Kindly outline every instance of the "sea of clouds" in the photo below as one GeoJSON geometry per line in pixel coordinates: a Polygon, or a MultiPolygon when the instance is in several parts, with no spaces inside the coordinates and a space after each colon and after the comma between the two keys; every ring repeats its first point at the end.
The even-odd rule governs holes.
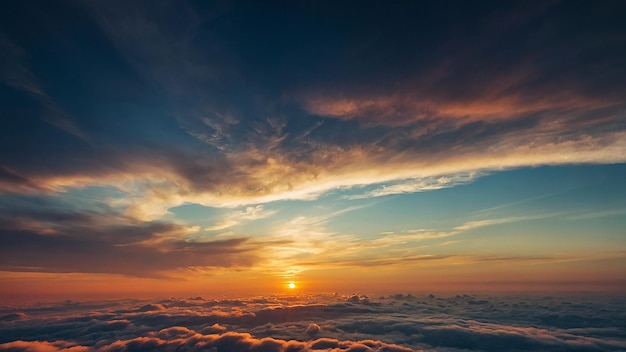
{"type": "Polygon", "coordinates": [[[68,301],[57,303],[39,303],[27,306],[0,306],[0,351],[255,351],[259,352],[298,351],[377,351],[400,352],[417,350],[432,351],[626,351],[626,298],[591,296],[554,296],[464,295],[445,296],[400,294],[381,296],[324,294],[320,295],[262,297],[243,299],[172,298],[161,300],[68,301]]]}

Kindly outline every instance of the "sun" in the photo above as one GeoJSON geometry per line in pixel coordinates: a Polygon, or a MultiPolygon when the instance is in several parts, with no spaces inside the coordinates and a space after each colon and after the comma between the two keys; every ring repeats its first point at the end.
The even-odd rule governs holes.
{"type": "Polygon", "coordinates": [[[291,289],[295,289],[296,286],[294,282],[290,282],[289,284],[288,282],[288,287],[291,289]]]}

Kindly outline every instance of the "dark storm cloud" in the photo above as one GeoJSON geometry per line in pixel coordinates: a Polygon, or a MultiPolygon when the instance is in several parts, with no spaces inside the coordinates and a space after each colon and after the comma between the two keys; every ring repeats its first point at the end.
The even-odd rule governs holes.
{"type": "Polygon", "coordinates": [[[626,336],[620,323],[625,311],[623,299],[607,297],[549,297],[460,296],[441,298],[430,296],[396,294],[378,299],[360,299],[354,303],[344,303],[350,296],[273,297],[258,299],[212,301],[199,298],[162,300],[158,303],[143,301],[74,302],[1,309],[0,315],[19,314],[21,319],[8,319],[0,322],[0,351],[18,351],[47,347],[54,351],[71,345],[85,350],[120,351],[141,349],[164,350],[192,350],[291,351],[334,349],[341,351],[404,351],[412,350],[455,351],[461,350],[478,351],[617,351],[626,348],[626,336]],[[569,321],[569,325],[554,324],[550,317],[557,317],[569,321]],[[159,309],[142,309],[149,306],[159,309]]]}

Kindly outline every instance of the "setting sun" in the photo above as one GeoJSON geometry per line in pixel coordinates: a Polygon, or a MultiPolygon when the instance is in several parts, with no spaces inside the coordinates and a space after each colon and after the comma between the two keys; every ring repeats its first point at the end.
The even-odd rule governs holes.
{"type": "Polygon", "coordinates": [[[288,287],[291,289],[295,289],[296,285],[292,282],[290,282],[289,284],[288,282],[288,287]]]}

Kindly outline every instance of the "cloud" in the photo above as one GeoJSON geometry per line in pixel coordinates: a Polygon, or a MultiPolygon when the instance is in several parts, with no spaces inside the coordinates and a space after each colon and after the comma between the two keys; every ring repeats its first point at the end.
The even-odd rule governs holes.
{"type": "Polygon", "coordinates": [[[305,331],[306,334],[310,336],[314,336],[318,334],[321,330],[321,327],[318,325],[314,323],[312,323],[308,325],[305,331]]]}
{"type": "MultiPolygon", "coordinates": [[[[616,29],[579,26],[576,21],[578,17],[567,4],[547,3],[532,10],[522,5],[501,6],[488,5],[478,8],[463,7],[477,15],[464,25],[444,13],[436,6],[423,8],[413,13],[414,17],[438,14],[436,23],[425,17],[421,22],[395,27],[383,21],[373,26],[368,45],[360,48],[359,53],[340,58],[355,66],[353,70],[335,70],[331,85],[320,84],[302,87],[292,95],[308,113],[362,123],[366,125],[405,126],[417,124],[423,135],[443,126],[469,127],[477,121],[493,122],[518,119],[537,122],[545,131],[567,134],[584,125],[602,128],[605,123],[620,125],[618,115],[606,114],[607,110],[620,111],[625,107],[617,91],[624,93],[624,86],[614,77],[602,77],[592,74],[600,71],[590,68],[597,65],[612,71],[621,65],[621,59],[607,54],[625,42],[619,36],[603,37],[616,29]],[[407,33],[419,33],[428,28],[429,38],[418,36],[407,38],[407,33]],[[535,25],[538,18],[556,21],[551,25],[535,25]],[[588,67],[586,75],[574,67],[588,67]],[[560,65],[561,60],[569,60],[573,65],[560,65]],[[527,38],[536,38],[531,47],[527,38]]],[[[606,11],[611,11],[608,7],[590,9],[592,21],[615,20],[606,11]]],[[[401,23],[407,18],[389,9],[377,9],[401,23]]],[[[532,123],[519,132],[539,132],[532,123]]]]}
{"type": "Polygon", "coordinates": [[[42,120],[62,131],[80,139],[84,142],[89,142],[89,137],[77,125],[74,118],[67,113],[42,87],[30,69],[25,65],[25,58],[28,54],[25,50],[10,40],[4,33],[0,33],[0,46],[2,53],[2,59],[3,65],[0,71],[0,81],[8,86],[21,91],[27,94],[43,108],[42,120]]]}
{"type": "Polygon", "coordinates": [[[80,346],[64,341],[47,342],[33,341],[17,341],[0,345],[0,350],[5,351],[16,351],[31,352],[54,352],[58,351],[71,352],[85,352],[90,350],[89,346],[80,346]]]}
{"type": "MultiPolygon", "coordinates": [[[[540,113],[548,113],[554,116],[562,115],[567,112],[575,111],[584,112],[597,111],[610,107],[621,107],[621,100],[607,101],[589,101],[579,96],[561,96],[557,95],[530,98],[521,96],[498,97],[494,98],[482,96],[472,98],[474,101],[454,101],[434,103],[441,98],[435,97],[420,100],[420,96],[377,96],[373,98],[359,97],[352,99],[333,98],[305,100],[304,108],[312,114],[350,120],[364,121],[369,124],[379,124],[395,126],[409,125],[423,121],[429,127],[437,127],[437,125],[460,126],[479,121],[488,121],[495,122],[499,120],[514,119],[520,116],[528,116],[540,113]]],[[[484,87],[485,90],[505,91],[510,87],[484,87]]]]}
{"type": "Polygon", "coordinates": [[[316,260],[320,262],[330,262],[336,260],[340,257],[352,254],[360,250],[355,245],[359,242],[356,236],[334,232],[328,229],[328,221],[338,216],[373,205],[371,202],[370,204],[348,207],[333,211],[326,214],[313,216],[298,216],[278,223],[271,230],[270,241],[267,245],[271,255],[266,265],[284,277],[291,277],[305,270],[310,264],[309,260],[316,260]]]}
{"type": "Polygon", "coordinates": [[[165,277],[180,269],[211,267],[247,267],[261,260],[257,252],[264,244],[250,242],[244,236],[221,240],[190,241],[187,237],[196,232],[196,228],[169,222],[150,221],[146,222],[128,216],[107,207],[98,209],[98,204],[87,204],[82,210],[58,207],[56,199],[40,198],[28,199],[20,198],[17,202],[0,203],[0,207],[3,211],[0,217],[0,269],[16,271],[108,273],[148,277],[165,277]]]}
{"type": "MultiPolygon", "coordinates": [[[[222,207],[230,207],[289,199],[314,199],[333,189],[347,189],[371,184],[390,183],[393,184],[352,198],[374,197],[390,194],[400,194],[442,188],[470,182],[478,175],[504,169],[545,164],[608,163],[622,162],[625,148],[622,133],[618,132],[608,136],[587,137],[576,140],[535,145],[522,143],[517,146],[513,139],[500,146],[494,146],[496,153],[488,156],[476,147],[471,147],[453,154],[429,154],[419,150],[398,150],[394,148],[362,147],[337,148],[330,151],[310,151],[310,161],[293,161],[291,156],[277,152],[264,153],[253,159],[235,153],[223,165],[201,162],[192,155],[183,155],[175,162],[174,157],[147,155],[142,156],[143,161],[126,170],[108,171],[96,177],[97,169],[77,177],[69,176],[64,177],[37,175],[20,176],[29,184],[35,184],[44,189],[58,192],[65,189],[81,189],[91,185],[109,185],[122,191],[125,195],[110,201],[125,204],[127,212],[137,218],[152,219],[165,215],[170,207],[190,203],[222,207]],[[144,160],[160,160],[160,170],[144,160]],[[398,182],[409,178],[409,182],[398,182]]],[[[222,228],[233,225],[235,220],[229,219],[229,223],[215,224],[222,228]]],[[[12,186],[13,182],[8,186],[13,191],[21,189],[12,186]]],[[[121,159],[124,164],[135,162],[121,159]]]]}
{"type": "Polygon", "coordinates": [[[227,332],[221,335],[193,335],[189,337],[172,341],[144,338],[139,338],[128,341],[120,341],[101,348],[102,351],[126,351],[134,349],[168,350],[181,350],[186,351],[218,349],[218,351],[222,350],[253,351],[311,351],[323,349],[332,349],[336,351],[374,351],[407,352],[413,350],[399,346],[378,341],[340,341],[332,339],[320,339],[310,342],[286,341],[269,338],[257,339],[246,333],[227,332]]]}
{"type": "Polygon", "coordinates": [[[162,311],[166,310],[163,305],[159,304],[148,304],[143,306],[138,309],[139,312],[158,311],[162,311]]]}
{"type": "Polygon", "coordinates": [[[247,238],[238,238],[221,241],[201,242],[188,242],[184,240],[168,240],[153,246],[139,243],[124,245],[120,245],[96,238],[82,237],[54,236],[26,231],[6,231],[0,231],[0,241],[2,245],[0,265],[4,270],[19,271],[103,273],[110,273],[144,277],[166,277],[175,270],[180,269],[214,267],[249,267],[260,260],[257,252],[260,246],[247,243],[247,238]]]}
{"type": "MultiPolygon", "coordinates": [[[[324,349],[339,351],[454,351],[461,350],[500,351],[504,349],[531,351],[617,351],[626,348],[626,336],[617,322],[625,310],[623,301],[615,298],[594,296],[515,296],[467,295],[445,296],[401,294],[397,293],[375,299],[360,295],[320,295],[316,296],[255,298],[235,300],[207,300],[202,298],[178,299],[173,298],[157,302],[145,301],[68,302],[19,307],[27,314],[26,319],[0,322],[0,351],[58,350],[93,351],[162,350],[194,351],[198,350],[281,351],[310,351],[324,349]],[[148,305],[159,305],[163,310],[141,310],[148,305]]],[[[0,314],[6,314],[8,307],[0,307],[0,314]]]]}
{"type": "MultiPolygon", "coordinates": [[[[179,270],[198,270],[205,271],[209,268],[236,268],[249,267],[262,261],[261,250],[268,244],[263,241],[253,241],[245,236],[232,236],[227,239],[198,237],[199,226],[182,225],[171,221],[145,221],[131,216],[122,209],[110,206],[96,197],[85,198],[67,194],[67,198],[78,200],[68,203],[58,197],[44,196],[20,196],[0,198],[0,233],[1,253],[0,268],[13,271],[96,273],[118,274],[145,277],[166,277],[177,276],[179,270]]],[[[243,217],[249,219],[270,214],[258,207],[250,209],[243,217]]],[[[99,190],[107,196],[109,190],[99,190]]]]}
{"type": "Polygon", "coordinates": [[[390,185],[386,185],[363,194],[360,194],[345,196],[346,199],[358,199],[378,197],[399,194],[405,194],[429,191],[452,187],[473,182],[477,177],[484,176],[479,173],[472,172],[468,173],[462,173],[445,176],[446,175],[401,181],[390,185]]]}
{"type": "Polygon", "coordinates": [[[10,313],[0,316],[0,321],[10,321],[22,319],[28,318],[27,317],[24,313],[18,312],[14,313],[10,313]]]}
{"type": "MultiPolygon", "coordinates": [[[[119,274],[140,277],[165,278],[189,276],[189,271],[206,273],[214,269],[249,269],[290,278],[302,271],[351,267],[449,266],[459,262],[476,263],[491,261],[547,263],[598,260],[620,257],[621,253],[607,253],[600,255],[549,254],[544,256],[506,255],[473,255],[457,250],[453,253],[442,253],[429,245],[487,226],[542,219],[556,215],[547,214],[499,218],[476,218],[448,228],[430,229],[413,229],[382,233],[376,238],[361,239],[357,236],[332,230],[328,224],[331,219],[376,204],[372,202],[310,216],[296,216],[288,220],[269,223],[270,236],[256,239],[234,233],[227,236],[209,237],[198,233],[199,228],[166,221],[142,221],[100,202],[80,202],[75,204],[75,208],[62,206],[56,197],[20,197],[0,200],[0,249],[0,268],[7,271],[22,272],[119,274]]],[[[244,222],[272,215],[275,211],[256,206],[230,213],[225,217],[244,222]]]]}
{"type": "MultiPolygon", "coordinates": [[[[179,327],[175,334],[180,335],[173,339],[169,339],[142,337],[124,341],[118,341],[109,345],[98,347],[96,351],[129,351],[140,350],[163,351],[247,351],[266,352],[297,351],[304,352],[324,350],[357,352],[358,351],[368,351],[409,352],[414,350],[396,345],[377,341],[340,341],[332,339],[321,339],[310,342],[286,341],[269,338],[255,339],[250,334],[230,332],[219,335],[202,335],[179,327]]],[[[17,341],[0,346],[1,351],[90,351],[88,346],[74,346],[66,349],[68,342],[62,341],[53,343],[17,341]]],[[[168,331],[160,331],[160,335],[167,335],[168,331]]]]}
{"type": "Polygon", "coordinates": [[[244,211],[236,212],[229,214],[219,221],[216,225],[205,228],[206,231],[216,231],[225,229],[231,227],[235,226],[245,221],[252,221],[269,217],[275,214],[277,210],[263,210],[263,205],[258,205],[256,206],[250,206],[246,207],[244,211]]]}
{"type": "MultiPolygon", "coordinates": [[[[389,231],[380,233],[381,237],[370,240],[362,245],[368,248],[377,248],[379,251],[381,248],[401,245],[405,246],[409,243],[432,239],[438,239],[452,236],[456,236],[468,231],[484,227],[502,224],[525,221],[544,219],[555,216],[555,214],[543,214],[541,215],[533,215],[513,217],[476,220],[468,221],[452,228],[445,230],[423,229],[411,229],[398,232],[389,231]]],[[[448,241],[441,244],[450,244],[456,241],[448,241]]],[[[420,247],[412,247],[417,249],[420,247]]]]}
{"type": "Polygon", "coordinates": [[[580,214],[572,215],[567,217],[568,219],[575,220],[591,219],[607,217],[620,216],[626,213],[626,208],[622,208],[620,209],[615,209],[595,211],[588,211],[584,213],[580,214]]]}
{"type": "Polygon", "coordinates": [[[515,217],[501,218],[478,220],[474,221],[470,221],[458,226],[454,227],[454,231],[467,231],[483,227],[514,222],[533,220],[543,219],[551,217],[556,214],[543,214],[541,215],[521,216],[515,217]]]}
{"type": "MultiPolygon", "coordinates": [[[[384,188],[347,197],[358,198],[425,191],[467,183],[487,173],[528,166],[591,163],[617,163],[626,161],[623,115],[622,39],[611,26],[581,26],[567,4],[551,4],[538,8],[505,4],[466,9],[483,26],[474,37],[437,5],[394,11],[395,6],[360,9],[349,27],[332,14],[348,10],[341,4],[309,12],[294,4],[262,9],[261,19],[237,3],[199,8],[189,3],[152,8],[137,4],[130,6],[115,4],[68,4],[47,12],[43,19],[36,8],[16,5],[15,15],[41,20],[8,23],[2,42],[8,49],[11,78],[3,77],[16,97],[2,107],[7,116],[17,116],[3,131],[4,149],[0,175],[0,190],[3,194],[44,193],[57,194],[93,186],[109,186],[124,193],[109,202],[124,203],[130,215],[147,220],[165,216],[169,207],[190,203],[222,207],[252,206],[284,199],[314,199],[332,190],[385,184],[384,188]],[[47,33],[55,27],[54,43],[66,50],[40,51],[35,40],[23,34],[22,24],[34,22],[33,33],[47,33]],[[26,109],[25,95],[55,111],[54,127],[78,137],[77,142],[50,130],[45,113],[26,109]],[[72,24],[85,27],[81,36],[57,24],[68,22],[67,12],[92,21],[72,24]],[[55,67],[73,67],[69,84],[44,69],[46,61],[55,67]],[[356,21],[384,12],[390,22],[356,21]],[[542,15],[557,28],[532,25],[542,15]],[[36,143],[30,136],[40,135],[50,136],[49,143],[36,143]],[[254,25],[261,20],[285,29],[275,34],[272,26],[254,25]],[[272,38],[272,51],[254,44],[272,38]],[[324,29],[309,22],[316,20],[331,24],[324,29]],[[289,21],[280,17],[286,10],[297,20],[289,21]],[[406,33],[433,33],[431,39],[406,33]],[[292,36],[319,40],[292,42],[292,36]],[[523,38],[538,38],[531,47],[523,38]]],[[[590,23],[619,23],[610,5],[590,12],[590,23]]],[[[210,228],[228,228],[238,220],[228,218],[210,228]]]]}

